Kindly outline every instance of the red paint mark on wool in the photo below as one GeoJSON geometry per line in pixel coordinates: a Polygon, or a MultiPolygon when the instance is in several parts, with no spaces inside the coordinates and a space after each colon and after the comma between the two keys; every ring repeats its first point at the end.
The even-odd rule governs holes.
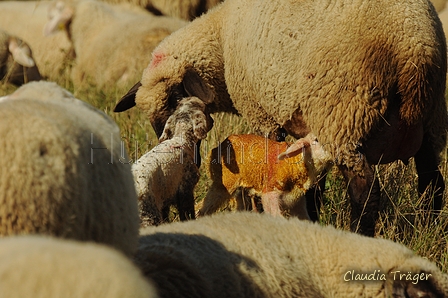
{"type": "Polygon", "coordinates": [[[156,67],[165,58],[165,54],[161,53],[154,53],[149,67],[152,68],[156,67]]]}

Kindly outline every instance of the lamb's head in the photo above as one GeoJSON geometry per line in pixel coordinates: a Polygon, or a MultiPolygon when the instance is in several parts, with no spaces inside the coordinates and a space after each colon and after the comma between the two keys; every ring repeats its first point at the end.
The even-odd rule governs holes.
{"type": "Polygon", "coordinates": [[[75,12],[74,3],[70,2],[62,1],[53,1],[48,8],[47,17],[48,15],[48,22],[45,24],[43,34],[44,32],[44,36],[48,36],[53,34],[61,30],[65,30],[71,39],[70,33],[68,28],[71,22],[75,12]]]}
{"type": "Polygon", "coordinates": [[[195,143],[202,139],[204,139],[213,126],[213,120],[206,111],[206,105],[203,101],[196,97],[188,97],[179,101],[177,108],[171,116],[167,120],[162,134],[159,141],[162,142],[175,136],[181,136],[190,142],[195,143]]]}
{"type": "Polygon", "coordinates": [[[284,152],[279,155],[278,158],[280,160],[298,155],[299,154],[303,153],[304,158],[308,168],[310,169],[312,167],[318,174],[327,169],[333,165],[333,159],[331,155],[326,151],[318,141],[316,136],[312,133],[310,133],[304,137],[299,139],[294,143],[284,152]]]}

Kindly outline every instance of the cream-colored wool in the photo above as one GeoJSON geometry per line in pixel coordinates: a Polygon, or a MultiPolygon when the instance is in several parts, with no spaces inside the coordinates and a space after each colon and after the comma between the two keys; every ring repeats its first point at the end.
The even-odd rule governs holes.
{"type": "Polygon", "coordinates": [[[121,298],[125,297],[146,298],[154,298],[158,296],[153,285],[144,278],[140,270],[127,258],[122,254],[111,248],[93,243],[86,243],[41,236],[17,236],[0,239],[0,298],[20,298],[25,297],[44,298],[79,297],[90,298],[121,298]]]}
{"type": "Polygon", "coordinates": [[[431,1],[435,8],[438,13],[442,12],[445,9],[447,0],[431,0],[431,1]]]}
{"type": "Polygon", "coordinates": [[[124,2],[133,4],[144,8],[154,13],[163,15],[168,16],[175,17],[189,21],[201,15],[210,9],[222,2],[222,0],[154,0],[103,0],[110,3],[122,3],[124,2]]]}
{"type": "Polygon", "coordinates": [[[199,98],[193,97],[181,99],[177,110],[167,121],[164,132],[160,139],[161,143],[138,159],[132,167],[139,203],[141,226],[157,225],[168,221],[170,206],[176,206],[181,220],[195,219],[195,207],[194,189],[199,179],[199,170],[195,157],[198,141],[205,138],[212,127],[213,123],[211,117],[205,114],[205,105],[199,98]]]}
{"type": "Polygon", "coordinates": [[[293,136],[302,137],[294,128],[299,116],[325,147],[340,163],[361,172],[364,163],[359,161],[359,148],[367,140],[382,137],[390,122],[396,121],[391,133],[400,137],[387,137],[389,142],[376,141],[365,149],[378,146],[370,158],[369,163],[388,162],[398,159],[406,160],[414,154],[421,141],[421,130],[437,154],[443,149],[446,142],[447,115],[444,97],[446,69],[446,44],[441,25],[436,13],[428,1],[421,0],[377,1],[358,0],[342,1],[243,1],[229,0],[165,39],[153,52],[153,59],[144,72],[135,100],[137,105],[148,113],[157,133],[161,132],[164,123],[175,108],[168,97],[186,85],[192,73],[199,76],[210,97],[201,99],[208,103],[212,112],[238,110],[255,128],[267,133],[283,125],[293,136]],[[409,151],[388,154],[393,145],[402,148],[410,147],[409,151]],[[404,130],[417,137],[416,144],[408,144],[404,130]]]}
{"type": "MultiPolygon", "coordinates": [[[[313,135],[309,135],[288,146],[287,142],[276,142],[257,135],[231,135],[210,152],[208,160],[208,169],[212,184],[208,191],[199,215],[210,214],[217,211],[219,207],[229,202],[232,196],[236,197],[238,205],[237,209],[241,210],[248,209],[244,205],[245,200],[241,199],[241,188],[253,195],[260,197],[264,212],[274,215],[281,215],[285,214],[298,217],[302,219],[310,219],[306,207],[305,192],[317,182],[321,173],[331,167],[332,163],[330,156],[323,149],[313,135]],[[277,159],[281,155],[281,160],[277,159]]],[[[256,210],[254,202],[252,200],[252,210],[256,210]]]]}
{"type": "Polygon", "coordinates": [[[191,221],[141,229],[140,245],[135,260],[147,277],[155,283],[161,297],[220,297],[346,297],[446,297],[448,293],[448,277],[439,270],[436,265],[425,259],[416,255],[409,249],[402,245],[385,239],[371,238],[305,221],[301,221],[295,218],[288,219],[250,212],[241,212],[233,213],[223,212],[191,221]],[[370,275],[377,280],[363,281],[356,281],[356,274],[370,275]],[[405,280],[409,271],[411,279],[417,276],[419,280],[405,280]],[[404,274],[401,281],[399,274],[404,274]],[[385,281],[380,280],[384,274],[385,281]]]}
{"type": "Polygon", "coordinates": [[[0,80],[12,83],[17,85],[21,85],[29,81],[34,81],[42,79],[33,57],[32,52],[28,44],[17,37],[9,34],[9,33],[0,29],[0,80]]]}
{"type": "Polygon", "coordinates": [[[187,22],[171,17],[155,16],[142,10],[138,12],[133,9],[120,9],[121,6],[114,6],[107,3],[91,0],[81,1],[55,1],[53,6],[49,10],[49,20],[45,28],[47,35],[55,32],[61,28],[65,28],[72,41],[76,58],[72,73],[72,77],[75,87],[85,87],[92,84],[102,90],[116,86],[128,88],[136,81],[150,60],[150,54],[159,42],[174,31],[184,26],[187,22]]]}
{"type": "Polygon", "coordinates": [[[75,98],[67,91],[54,83],[41,81],[26,84],[10,95],[2,98],[0,102],[0,154],[4,157],[1,162],[0,185],[0,235],[29,234],[44,234],[85,241],[93,241],[110,245],[130,256],[135,252],[139,225],[137,199],[130,165],[125,163],[128,159],[127,153],[122,151],[119,128],[111,118],[95,108],[75,98]]]}
{"type": "Polygon", "coordinates": [[[60,82],[65,69],[70,66],[73,60],[71,49],[71,45],[65,33],[59,33],[49,37],[44,37],[43,32],[44,27],[47,21],[47,12],[49,5],[54,1],[0,1],[0,27],[10,33],[19,37],[27,42],[33,51],[33,56],[41,75],[49,80],[60,82]]]}

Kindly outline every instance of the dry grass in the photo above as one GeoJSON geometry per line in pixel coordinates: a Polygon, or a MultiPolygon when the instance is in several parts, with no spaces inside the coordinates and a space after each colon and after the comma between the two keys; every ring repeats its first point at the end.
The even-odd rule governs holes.
{"type": "MultiPolygon", "coordinates": [[[[377,166],[376,169],[382,190],[382,208],[376,230],[376,237],[381,237],[393,240],[404,244],[426,258],[437,263],[444,272],[448,272],[448,253],[447,238],[448,213],[445,209],[436,223],[431,223],[421,214],[419,197],[417,191],[416,173],[412,161],[407,167],[399,162],[388,165],[377,166]]],[[[143,113],[137,109],[118,114],[112,112],[114,106],[121,96],[127,92],[126,88],[131,87],[133,82],[125,88],[105,94],[92,88],[84,90],[75,90],[75,95],[107,113],[117,122],[121,129],[123,146],[128,150],[131,159],[135,160],[155,145],[158,142],[149,122],[143,113]]],[[[321,223],[334,225],[339,228],[349,230],[349,220],[350,208],[347,196],[346,186],[338,170],[334,167],[327,178],[324,206],[321,211],[321,223]]],[[[229,135],[235,133],[251,133],[251,128],[240,117],[233,115],[218,114],[213,116],[215,123],[214,127],[201,147],[201,154],[205,165],[207,153],[229,135]]],[[[196,188],[197,203],[199,207],[210,183],[203,165],[200,170],[201,178],[196,188]]],[[[16,88],[10,85],[0,83],[0,96],[10,93],[16,88]]],[[[448,179],[447,157],[446,152],[441,165],[442,174],[448,179]]],[[[61,76],[60,85],[73,92],[73,88],[66,77],[61,76]]]]}

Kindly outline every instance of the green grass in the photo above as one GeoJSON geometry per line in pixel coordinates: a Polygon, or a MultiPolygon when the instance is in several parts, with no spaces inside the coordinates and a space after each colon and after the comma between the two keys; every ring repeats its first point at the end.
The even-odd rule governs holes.
{"type": "MultiPolygon", "coordinates": [[[[376,228],[376,236],[400,242],[437,264],[444,272],[448,272],[448,234],[448,213],[446,207],[440,216],[437,224],[429,223],[420,211],[421,205],[417,191],[417,175],[412,161],[407,166],[399,162],[375,167],[382,191],[382,208],[376,228]]],[[[139,110],[135,108],[123,113],[116,114],[112,112],[117,101],[132,85],[132,81],[126,88],[110,90],[106,93],[99,91],[94,88],[87,88],[83,90],[74,90],[69,80],[62,75],[59,84],[75,94],[79,98],[93,105],[112,117],[120,127],[122,140],[128,150],[130,158],[134,160],[149,150],[157,143],[157,139],[146,116],[139,110]]],[[[349,222],[350,206],[347,194],[346,184],[337,169],[333,168],[328,175],[326,184],[325,201],[321,211],[321,221],[323,225],[330,224],[342,229],[349,230],[349,222]]],[[[203,142],[201,149],[201,154],[205,165],[207,153],[229,135],[235,133],[251,133],[250,126],[240,117],[233,115],[217,114],[213,116],[215,122],[214,127],[203,142]]],[[[199,206],[206,193],[210,183],[203,165],[200,170],[201,177],[196,189],[196,199],[199,206]]],[[[15,87],[0,82],[0,96],[13,92],[15,87]]],[[[440,166],[444,177],[448,182],[447,150],[440,166]]],[[[172,216],[177,220],[175,209],[172,216]]]]}

